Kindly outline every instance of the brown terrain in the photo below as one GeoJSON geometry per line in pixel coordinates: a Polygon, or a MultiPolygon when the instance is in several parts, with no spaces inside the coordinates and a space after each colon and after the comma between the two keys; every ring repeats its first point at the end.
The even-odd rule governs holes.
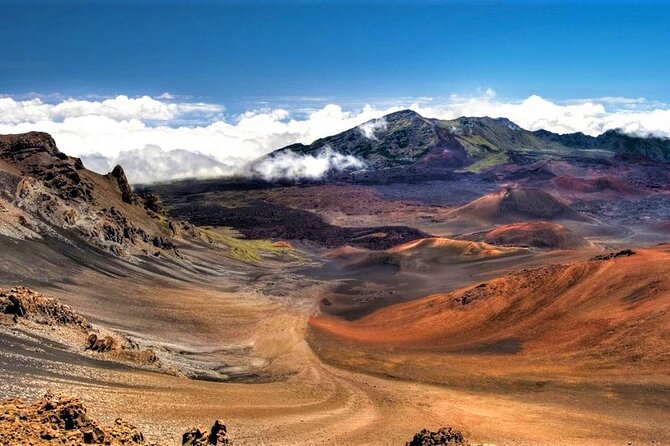
{"type": "Polygon", "coordinates": [[[0,444],[317,445],[422,445],[426,444],[567,445],[670,444],[667,421],[670,408],[670,248],[667,227],[668,188],[658,164],[627,159],[619,161],[627,173],[618,177],[612,164],[577,160],[502,164],[477,173],[402,182],[342,180],[310,184],[269,184],[239,180],[187,181],[132,189],[119,166],[105,176],[88,171],[79,160],[62,154],[47,134],[0,135],[0,401],[0,444]]]}
{"type": "Polygon", "coordinates": [[[507,246],[525,246],[543,249],[575,249],[587,247],[591,244],[586,240],[561,224],[542,221],[530,221],[499,226],[483,234],[482,238],[485,242],[496,245],[507,246]]]}

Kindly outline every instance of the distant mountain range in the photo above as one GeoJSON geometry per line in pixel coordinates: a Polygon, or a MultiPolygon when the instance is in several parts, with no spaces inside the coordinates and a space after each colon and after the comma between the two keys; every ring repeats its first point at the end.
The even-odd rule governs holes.
{"type": "Polygon", "coordinates": [[[659,162],[670,162],[670,140],[656,137],[636,137],[613,129],[595,137],[579,133],[561,135],[544,130],[527,131],[506,118],[464,117],[452,120],[427,119],[412,110],[403,110],[369,122],[335,135],[319,139],[308,145],[300,144],[289,145],[270,154],[265,159],[272,158],[288,151],[303,155],[317,155],[326,148],[344,155],[352,155],[365,162],[367,169],[375,170],[410,167],[421,170],[460,170],[477,172],[509,162],[525,164],[545,159],[586,158],[611,158],[619,153],[659,162]]]}

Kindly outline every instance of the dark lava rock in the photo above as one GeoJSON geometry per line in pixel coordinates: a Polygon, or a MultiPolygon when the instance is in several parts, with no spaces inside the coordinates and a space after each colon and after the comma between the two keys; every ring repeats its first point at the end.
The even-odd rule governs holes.
{"type": "Polygon", "coordinates": [[[83,169],[83,165],[80,159],[70,157],[59,151],[54,140],[49,134],[40,132],[30,132],[25,134],[9,135],[0,135],[0,159],[4,159],[17,167],[23,174],[40,180],[48,187],[54,190],[57,195],[65,199],[92,201],[92,192],[93,186],[80,175],[78,171],[83,169]]]}
{"type": "Polygon", "coordinates": [[[241,207],[231,208],[215,204],[197,203],[190,203],[171,209],[171,215],[200,226],[226,226],[234,228],[250,239],[301,240],[318,243],[329,248],[335,248],[347,244],[369,249],[382,250],[399,244],[429,236],[418,229],[402,226],[393,226],[354,228],[331,225],[315,213],[270,202],[255,201],[241,207]]]}
{"type": "Polygon", "coordinates": [[[112,171],[109,175],[115,180],[120,190],[123,201],[130,204],[135,204],[139,202],[139,197],[133,192],[127,179],[125,173],[123,169],[120,165],[116,165],[112,171]]]}
{"type": "Polygon", "coordinates": [[[161,249],[171,250],[175,249],[175,246],[171,241],[164,237],[160,236],[155,236],[152,241],[153,246],[154,246],[161,249]]]}
{"type": "Polygon", "coordinates": [[[210,431],[209,440],[209,444],[214,445],[221,446],[230,444],[230,441],[227,436],[227,428],[222,420],[216,420],[210,431]]]}
{"type": "Polygon", "coordinates": [[[425,429],[414,435],[413,439],[405,444],[407,446],[422,446],[445,445],[461,445],[465,446],[468,445],[460,431],[449,428],[441,428],[435,432],[425,429]]]}
{"type": "Polygon", "coordinates": [[[88,336],[86,349],[94,351],[101,353],[107,352],[112,350],[116,347],[116,343],[115,339],[109,336],[99,337],[94,333],[93,333],[88,336]]]}
{"type": "Polygon", "coordinates": [[[184,433],[182,437],[182,446],[228,446],[233,444],[227,435],[227,428],[222,420],[216,420],[209,432],[204,427],[195,427],[184,433]]]}
{"type": "Polygon", "coordinates": [[[145,209],[149,210],[157,214],[165,215],[165,208],[163,203],[161,199],[157,196],[153,194],[149,193],[145,193],[140,196],[144,201],[144,205],[145,209]]]}
{"type": "Polygon", "coordinates": [[[635,255],[636,253],[630,249],[626,249],[617,252],[600,255],[595,256],[590,258],[590,260],[595,261],[603,261],[621,257],[627,257],[635,255]]]}

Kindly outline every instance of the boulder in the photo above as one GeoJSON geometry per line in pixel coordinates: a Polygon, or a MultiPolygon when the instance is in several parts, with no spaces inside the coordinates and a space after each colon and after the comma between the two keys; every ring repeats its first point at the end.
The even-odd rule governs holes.
{"type": "Polygon", "coordinates": [[[225,423],[221,420],[216,420],[209,431],[202,427],[196,427],[192,428],[183,434],[182,439],[182,446],[228,446],[233,444],[227,435],[227,429],[225,423]]]}
{"type": "Polygon", "coordinates": [[[413,439],[405,444],[407,446],[426,446],[441,445],[464,446],[468,445],[461,432],[450,427],[444,427],[446,428],[441,428],[437,431],[431,431],[424,429],[414,435],[413,439]]]}

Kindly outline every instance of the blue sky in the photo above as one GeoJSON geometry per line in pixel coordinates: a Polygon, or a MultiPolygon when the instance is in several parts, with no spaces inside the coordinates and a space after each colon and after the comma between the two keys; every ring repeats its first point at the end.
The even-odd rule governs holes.
{"type": "Polygon", "coordinates": [[[670,5],[666,2],[533,2],[529,1],[449,2],[231,2],[140,2],[0,1],[0,94],[17,95],[32,92],[70,96],[158,95],[163,92],[224,104],[229,111],[238,112],[264,105],[283,106],[298,103],[392,103],[403,98],[447,96],[451,94],[472,94],[489,87],[505,98],[524,98],[534,93],[555,100],[620,96],[670,102],[670,5]]]}
{"type": "Polygon", "coordinates": [[[453,1],[335,1],[148,0],[131,2],[124,0],[0,0],[0,134],[48,131],[66,154],[82,157],[87,166],[104,173],[120,162],[133,183],[175,178],[217,176],[240,172],[249,161],[294,142],[306,143],[358,126],[383,124],[383,115],[409,107],[427,117],[449,119],[464,116],[507,117],[528,130],[546,129],[560,133],[583,132],[594,136],[615,128],[631,134],[670,137],[670,1],[453,1]]]}

